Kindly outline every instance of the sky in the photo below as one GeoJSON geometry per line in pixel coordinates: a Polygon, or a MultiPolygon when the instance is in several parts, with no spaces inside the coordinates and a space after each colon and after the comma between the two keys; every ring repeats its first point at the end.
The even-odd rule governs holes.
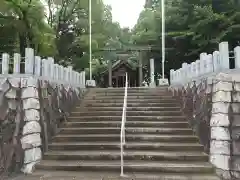
{"type": "Polygon", "coordinates": [[[129,27],[130,29],[134,27],[135,23],[136,24],[140,13],[143,9],[145,2],[145,0],[103,0],[105,4],[108,4],[112,6],[112,9],[113,21],[115,21],[119,22],[121,27],[129,27]]]}

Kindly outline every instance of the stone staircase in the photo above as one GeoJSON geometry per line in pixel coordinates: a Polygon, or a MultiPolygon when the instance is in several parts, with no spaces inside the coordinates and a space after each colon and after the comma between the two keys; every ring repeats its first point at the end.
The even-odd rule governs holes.
{"type": "MultiPolygon", "coordinates": [[[[199,144],[198,139],[193,133],[181,111],[178,103],[165,88],[148,89],[142,88],[129,88],[128,93],[126,132],[126,144],[124,148],[124,171],[127,177],[122,179],[142,179],[146,180],[150,179],[181,180],[216,180],[220,179],[215,175],[215,170],[212,165],[208,162],[208,157],[203,151],[203,146],[199,144]]],[[[59,134],[53,140],[49,146],[49,151],[45,153],[43,159],[36,167],[36,172],[32,175],[42,175],[49,177],[67,177],[67,175],[79,179],[94,180],[119,179],[120,171],[120,134],[124,89],[92,89],[86,96],[82,103],[73,112],[59,134]]]]}

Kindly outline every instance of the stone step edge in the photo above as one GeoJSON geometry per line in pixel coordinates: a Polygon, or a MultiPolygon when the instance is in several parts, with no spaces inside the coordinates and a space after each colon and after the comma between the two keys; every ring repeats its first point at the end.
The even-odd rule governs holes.
{"type": "MultiPolygon", "coordinates": [[[[102,173],[89,171],[76,172],[70,171],[50,171],[38,170],[34,172],[32,172],[34,173],[24,178],[26,178],[30,177],[37,178],[41,177],[43,179],[51,177],[57,179],[66,178],[70,178],[66,180],[70,180],[74,179],[83,180],[90,180],[89,178],[91,178],[91,180],[101,180],[101,179],[108,180],[118,180],[122,179],[119,172],[105,172],[103,171],[102,173]]],[[[153,174],[154,173],[148,174],[134,173],[134,175],[130,173],[125,173],[124,175],[124,179],[127,180],[179,180],[221,180],[215,175],[196,174],[190,175],[184,175],[180,174],[176,175],[176,174],[165,173],[153,174]]]]}

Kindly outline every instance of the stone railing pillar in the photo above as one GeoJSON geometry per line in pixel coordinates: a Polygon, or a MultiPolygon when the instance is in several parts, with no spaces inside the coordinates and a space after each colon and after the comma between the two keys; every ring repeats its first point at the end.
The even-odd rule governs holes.
{"type": "Polygon", "coordinates": [[[240,69],[240,46],[238,46],[234,48],[235,64],[235,68],[240,69]]]}
{"type": "Polygon", "coordinates": [[[200,65],[199,74],[200,76],[205,74],[206,70],[206,63],[207,65],[206,60],[207,53],[201,53],[200,56],[200,65]]]}
{"type": "Polygon", "coordinates": [[[150,60],[150,87],[156,87],[155,78],[155,73],[154,60],[152,57],[150,60]]]}
{"type": "Polygon", "coordinates": [[[208,54],[206,57],[206,73],[208,74],[213,72],[213,59],[211,54],[208,54]]]}
{"type": "Polygon", "coordinates": [[[213,54],[213,71],[215,72],[219,72],[219,71],[221,68],[220,56],[219,51],[214,51],[213,54]]]}
{"type": "Polygon", "coordinates": [[[34,61],[35,59],[34,54],[34,50],[30,48],[26,48],[25,51],[25,74],[33,74],[34,72],[34,61]]]}
{"type": "Polygon", "coordinates": [[[40,56],[35,56],[35,60],[34,73],[36,76],[41,76],[42,75],[41,70],[42,61],[40,56]]]}
{"type": "Polygon", "coordinates": [[[221,66],[221,70],[228,70],[230,68],[229,57],[229,47],[228,42],[221,42],[219,45],[220,60],[221,66]]]}
{"type": "Polygon", "coordinates": [[[17,53],[14,53],[14,58],[13,73],[15,74],[19,74],[20,72],[20,67],[21,59],[21,55],[17,53]]]}
{"type": "Polygon", "coordinates": [[[2,56],[2,74],[8,74],[9,70],[9,61],[10,57],[9,54],[5,53],[3,53],[2,56]]]}

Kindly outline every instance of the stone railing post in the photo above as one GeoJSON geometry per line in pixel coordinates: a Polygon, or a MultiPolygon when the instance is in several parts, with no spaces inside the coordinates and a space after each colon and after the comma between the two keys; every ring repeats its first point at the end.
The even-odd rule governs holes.
{"type": "Polygon", "coordinates": [[[188,63],[187,68],[187,81],[191,81],[192,77],[192,73],[191,68],[192,68],[190,63],[189,65],[188,63]]]}
{"type": "Polygon", "coordinates": [[[42,66],[41,68],[42,64],[42,61],[40,56],[35,56],[35,60],[34,73],[36,76],[41,76],[42,75],[41,70],[42,66]]]}
{"type": "Polygon", "coordinates": [[[19,74],[20,72],[20,67],[21,59],[21,55],[17,53],[14,53],[14,57],[13,72],[15,74],[19,74]]]}
{"type": "Polygon", "coordinates": [[[50,75],[49,68],[49,61],[45,59],[43,59],[42,62],[42,76],[46,78],[48,77],[48,79],[50,75]]]}
{"type": "Polygon", "coordinates": [[[191,73],[193,78],[195,78],[197,76],[197,72],[196,69],[197,71],[196,66],[196,62],[192,62],[191,65],[191,73]]]}
{"type": "Polygon", "coordinates": [[[174,71],[174,82],[175,84],[178,83],[178,71],[176,71],[178,70],[174,71]]]}
{"type": "Polygon", "coordinates": [[[211,54],[208,54],[206,57],[206,73],[212,73],[213,71],[213,58],[211,54]]]}
{"type": "Polygon", "coordinates": [[[10,57],[9,54],[5,53],[3,53],[2,56],[2,74],[8,74],[9,72],[9,61],[10,57]]]}
{"type": "Polygon", "coordinates": [[[150,60],[150,87],[155,87],[156,86],[155,81],[155,71],[154,60],[152,57],[150,60]]]}
{"type": "Polygon", "coordinates": [[[219,72],[219,71],[221,68],[220,55],[219,51],[214,51],[213,54],[213,71],[215,72],[219,72]]]}
{"type": "Polygon", "coordinates": [[[200,76],[205,74],[206,72],[206,63],[207,65],[206,60],[207,53],[201,53],[200,56],[200,67],[199,74],[200,76]]]}
{"type": "Polygon", "coordinates": [[[176,84],[177,80],[177,71],[173,71],[173,84],[176,84]]]}
{"type": "Polygon", "coordinates": [[[179,83],[182,84],[183,78],[183,69],[181,67],[179,70],[179,83]]]}
{"type": "Polygon", "coordinates": [[[34,63],[35,59],[34,54],[34,50],[31,48],[26,48],[25,51],[25,74],[32,74],[33,76],[34,72],[34,63]]]}
{"type": "Polygon", "coordinates": [[[59,67],[59,78],[61,82],[64,81],[64,68],[61,64],[59,67]]]}
{"type": "Polygon", "coordinates": [[[235,67],[236,69],[240,69],[240,46],[238,46],[234,48],[234,52],[235,62],[235,67]]]}
{"type": "Polygon", "coordinates": [[[196,60],[196,69],[195,76],[196,78],[201,75],[201,65],[200,60],[196,60]]]}
{"type": "Polygon", "coordinates": [[[68,68],[64,67],[64,79],[65,83],[69,83],[69,73],[68,70],[69,72],[68,68]]]}
{"type": "Polygon", "coordinates": [[[52,57],[48,57],[47,61],[48,60],[49,75],[48,79],[49,77],[51,81],[54,80],[54,59],[52,57]]]}
{"type": "Polygon", "coordinates": [[[56,64],[55,64],[53,65],[54,69],[54,77],[53,75],[54,79],[54,80],[58,81],[59,79],[59,78],[58,66],[60,65],[56,64]]]}
{"type": "Polygon", "coordinates": [[[187,78],[187,74],[188,64],[186,63],[182,63],[182,83],[186,83],[187,81],[186,82],[187,78]]]}
{"type": "Polygon", "coordinates": [[[170,71],[170,83],[173,84],[174,80],[174,70],[172,68],[170,71]]]}
{"type": "Polygon", "coordinates": [[[72,68],[73,70],[72,66],[68,66],[68,78],[69,82],[68,80],[69,84],[72,84],[72,68]]]}
{"type": "Polygon", "coordinates": [[[86,78],[85,71],[83,71],[79,74],[81,74],[80,82],[81,81],[80,83],[82,88],[83,86],[85,89],[86,83],[86,78]]]}
{"type": "Polygon", "coordinates": [[[219,45],[220,60],[221,66],[221,70],[228,70],[230,68],[229,63],[229,47],[228,42],[221,42],[219,45]]]}

